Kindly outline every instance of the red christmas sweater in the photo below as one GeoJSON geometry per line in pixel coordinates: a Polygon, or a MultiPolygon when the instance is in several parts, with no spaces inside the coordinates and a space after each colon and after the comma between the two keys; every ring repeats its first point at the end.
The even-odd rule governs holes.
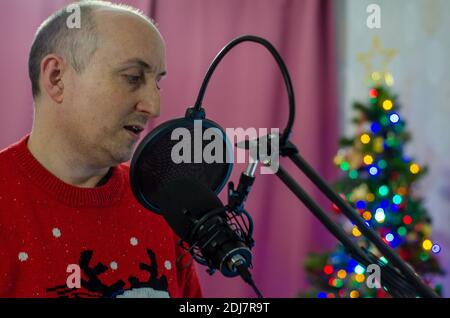
{"type": "Polygon", "coordinates": [[[190,256],[183,257],[181,263],[175,261],[184,251],[177,246],[178,239],[162,217],[143,208],[135,199],[129,186],[129,167],[124,164],[112,168],[112,174],[107,183],[96,188],[80,188],[65,183],[53,175],[40,164],[28,150],[27,143],[29,134],[0,152],[0,297],[189,297],[202,297],[197,275],[190,256]],[[79,281],[80,289],[74,286],[79,281]]]}

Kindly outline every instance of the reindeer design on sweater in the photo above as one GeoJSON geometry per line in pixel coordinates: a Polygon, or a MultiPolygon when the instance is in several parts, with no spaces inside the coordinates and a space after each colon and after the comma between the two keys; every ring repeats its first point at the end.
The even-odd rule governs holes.
{"type": "Polygon", "coordinates": [[[129,276],[128,281],[131,287],[124,290],[125,282],[121,279],[110,285],[105,285],[98,276],[107,271],[108,267],[101,262],[91,268],[90,264],[93,254],[93,250],[86,250],[81,253],[79,264],[82,271],[89,280],[81,279],[81,286],[89,292],[84,292],[83,290],[74,288],[70,289],[65,284],[45,289],[49,293],[56,293],[58,297],[65,298],[99,297],[110,298],[169,298],[167,278],[163,274],[159,279],[157,264],[155,255],[152,249],[146,249],[150,261],[148,264],[144,263],[139,264],[139,269],[149,273],[149,280],[142,282],[136,277],[129,276]]]}

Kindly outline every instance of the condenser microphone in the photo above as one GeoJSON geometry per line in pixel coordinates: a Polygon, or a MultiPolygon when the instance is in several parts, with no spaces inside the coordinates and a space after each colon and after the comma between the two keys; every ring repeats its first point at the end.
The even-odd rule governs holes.
{"type": "Polygon", "coordinates": [[[239,229],[233,226],[226,208],[214,192],[204,185],[196,180],[185,178],[181,178],[170,182],[161,190],[159,202],[162,214],[169,225],[182,241],[188,244],[189,248],[195,248],[194,258],[210,268],[218,269],[225,277],[233,277],[239,275],[240,271],[251,266],[252,255],[245,238],[239,229]]]}

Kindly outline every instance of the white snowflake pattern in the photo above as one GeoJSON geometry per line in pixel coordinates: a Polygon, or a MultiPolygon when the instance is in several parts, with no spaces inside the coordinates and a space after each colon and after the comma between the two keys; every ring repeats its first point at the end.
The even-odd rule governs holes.
{"type": "Polygon", "coordinates": [[[117,262],[113,261],[110,263],[110,268],[113,270],[117,270],[118,266],[117,262]]]}
{"type": "Polygon", "coordinates": [[[20,252],[18,255],[19,260],[22,262],[26,261],[28,258],[28,254],[25,252],[20,252]]]}
{"type": "Polygon", "coordinates": [[[136,237],[131,237],[130,242],[130,243],[132,246],[136,246],[138,243],[138,241],[136,237]]]}
{"type": "Polygon", "coordinates": [[[172,267],[171,262],[168,260],[166,260],[164,264],[165,268],[168,270],[170,270],[172,267]]]}
{"type": "Polygon", "coordinates": [[[60,229],[56,228],[53,228],[52,231],[53,236],[57,238],[59,238],[61,236],[61,232],[60,229]]]}

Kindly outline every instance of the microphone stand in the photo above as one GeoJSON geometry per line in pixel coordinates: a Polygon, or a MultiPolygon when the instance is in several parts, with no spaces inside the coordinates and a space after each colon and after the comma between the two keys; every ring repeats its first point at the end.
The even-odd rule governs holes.
{"type": "Polygon", "coordinates": [[[372,242],[389,262],[384,262],[380,259],[365,249],[356,244],[350,236],[339,226],[328,217],[328,216],[280,164],[279,168],[276,175],[295,195],[344,246],[345,250],[349,254],[366,268],[372,264],[376,264],[380,267],[381,275],[381,284],[385,287],[386,291],[394,297],[422,297],[435,298],[439,297],[434,290],[424,283],[410,265],[405,262],[389,247],[383,242],[379,236],[349,204],[345,201],[322,179],[299,153],[295,145],[288,140],[287,144],[280,147],[280,156],[289,158],[319,189],[324,195],[340,208],[341,212],[358,227],[359,231],[371,242],[372,242]]]}
{"type": "MultiPolygon", "coordinates": [[[[289,140],[295,116],[295,104],[294,93],[288,71],[283,60],[275,48],[266,40],[257,36],[247,35],[236,38],[226,45],[215,57],[206,74],[198,95],[195,105],[187,111],[193,119],[199,114],[204,114],[204,110],[201,105],[209,81],[216,67],[223,58],[233,47],[242,42],[248,41],[260,44],[267,48],[275,59],[281,71],[287,90],[289,102],[289,116],[287,124],[281,136],[271,135],[267,137],[268,142],[272,138],[279,138],[279,144],[280,156],[288,158],[317,186],[319,190],[339,208],[345,216],[357,226],[362,235],[375,245],[381,254],[385,256],[388,262],[384,262],[364,248],[356,244],[351,237],[324,212],[319,206],[302,188],[286,170],[280,165],[276,175],[294,194],[343,245],[349,255],[365,267],[374,264],[380,265],[381,277],[381,283],[387,292],[394,297],[422,297],[435,298],[439,297],[436,292],[423,282],[417,273],[388,246],[384,243],[376,232],[366,224],[365,220],[344,201],[311,167],[301,156],[296,146],[289,140]]],[[[247,192],[232,205],[239,210],[243,210],[243,200],[249,192],[247,192]]],[[[266,166],[270,166],[269,159],[256,158],[266,166]]]]}

